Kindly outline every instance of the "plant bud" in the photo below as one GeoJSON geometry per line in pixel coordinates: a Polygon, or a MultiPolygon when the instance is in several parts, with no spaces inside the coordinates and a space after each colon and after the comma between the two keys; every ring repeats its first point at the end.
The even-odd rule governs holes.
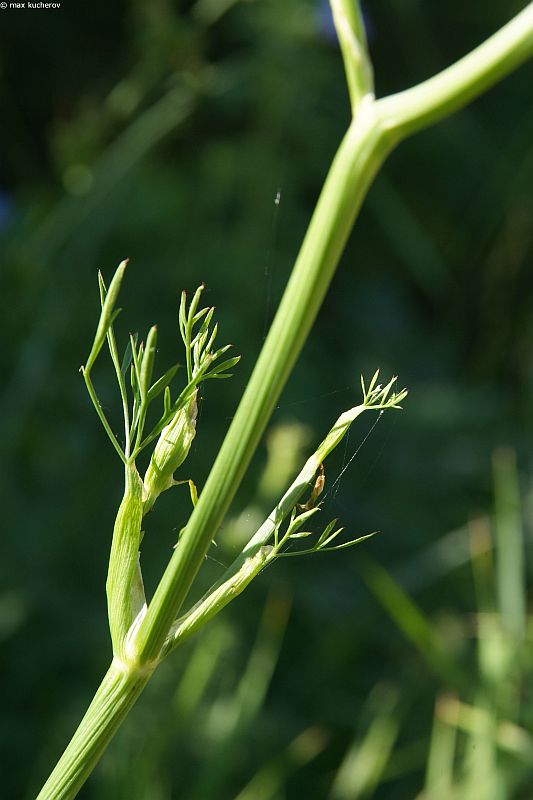
{"type": "Polygon", "coordinates": [[[144,514],[148,513],[161,493],[174,485],[173,474],[185,460],[187,456],[196,433],[197,405],[196,400],[197,394],[196,390],[189,403],[178,411],[170,422],[162,431],[156,445],[144,478],[144,514]]]}

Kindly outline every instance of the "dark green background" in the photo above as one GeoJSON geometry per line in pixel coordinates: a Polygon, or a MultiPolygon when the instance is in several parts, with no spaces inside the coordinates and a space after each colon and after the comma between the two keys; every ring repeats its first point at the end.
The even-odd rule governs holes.
{"type": "MultiPolygon", "coordinates": [[[[223,4],[159,1],[67,3],[58,11],[0,11],[0,307],[1,311],[0,486],[2,542],[0,606],[2,797],[32,797],[65,744],[107,665],[110,653],[104,598],[105,569],[114,513],[121,491],[121,469],[93,413],[77,370],[88,352],[97,318],[97,268],[109,278],[122,257],[132,259],[121,299],[121,335],[159,323],[161,366],[176,360],[178,293],[206,281],[206,300],[216,306],[222,334],[243,357],[232,380],[206,386],[197,437],[187,472],[201,486],[249,375],[293,263],[328,166],[347,124],[349,112],[342,67],[323,4],[294,0],[236,2],[216,20],[208,12],[223,4]]],[[[309,426],[315,443],[342,411],[359,401],[359,373],[397,374],[410,391],[404,412],[384,416],[325,502],[323,519],[337,516],[351,534],[380,529],[382,535],[352,551],[304,560],[289,559],[264,573],[223,616],[227,641],[201,706],[185,724],[168,707],[194,644],[165,664],[81,798],[231,798],[301,731],[314,725],[328,741],[318,758],[290,772],[279,793],[257,797],[325,798],[347,745],[372,715],[366,697],[376,684],[392,686],[401,698],[403,770],[376,791],[380,799],[412,798],[420,790],[435,695],[443,684],[395,627],[363,582],[371,558],[387,566],[433,622],[458,622],[475,607],[470,568],[439,564],[434,544],[492,506],[491,454],[502,444],[516,450],[529,527],[533,318],[531,299],[533,138],[532,67],[528,64],[464,112],[403,144],[391,157],[373,186],[310,339],[274,414],[273,424],[297,420],[309,426]],[[266,699],[238,729],[230,758],[204,734],[205,716],[239,683],[268,593],[272,607],[292,608],[266,699]]],[[[479,0],[441,2],[367,2],[366,11],[378,95],[400,90],[446,66],[502,25],[523,3],[479,0]]],[[[186,492],[176,491],[147,528],[146,569],[151,588],[188,513],[186,492]]],[[[266,454],[260,450],[232,513],[258,502],[271,506],[277,497],[253,499],[266,454]]],[[[363,419],[327,471],[330,484],[361,443],[373,420],[363,419]]],[[[103,401],[112,416],[118,409],[110,365],[102,362],[96,374],[103,401]]],[[[214,559],[227,564],[234,551],[221,532],[214,559]]],[[[475,687],[476,671],[468,642],[460,653],[475,687]]],[[[208,574],[222,568],[210,559],[208,574]]]]}

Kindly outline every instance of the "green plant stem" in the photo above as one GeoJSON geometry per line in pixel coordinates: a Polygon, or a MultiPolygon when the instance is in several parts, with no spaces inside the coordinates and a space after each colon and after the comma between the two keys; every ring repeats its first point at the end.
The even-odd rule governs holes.
{"type": "Polygon", "coordinates": [[[533,6],[532,2],[523,12],[469,55],[433,78],[406,92],[375,102],[366,95],[336,154],[280,305],[243,397],[201,495],[180,542],[162,578],[140,629],[137,644],[140,661],[149,661],[157,657],[170,627],[180,609],[198,570],[237,489],[298,355],[301,350],[327,291],[346,241],[371,181],[387,155],[399,140],[456,110],[499,80],[533,53],[533,6]]]}
{"type": "Polygon", "coordinates": [[[369,407],[363,404],[349,410],[341,415],[317,449],[308,459],[300,472],[274,509],[244,547],[242,551],[205,595],[182,617],[173,624],[172,631],[163,648],[162,656],[165,656],[201,627],[213,616],[239,594],[268,563],[275,549],[269,545],[275,531],[290,514],[295,505],[306,491],[316,475],[320,465],[344,437],[354,420],[369,407]]]}
{"type": "Polygon", "coordinates": [[[320,307],[357,214],[370,183],[389,150],[388,142],[371,103],[361,110],[350,127],[333,162],[283,298],[238,409],[194,511],[151,602],[137,640],[139,660],[149,661],[157,657],[167,633],[186,596],[208,548],[238,487],[295,361],[301,350],[320,307]]]}
{"type": "Polygon", "coordinates": [[[123,498],[118,511],[114,527],[106,586],[107,594],[109,623],[114,655],[127,661],[127,634],[140,608],[134,605],[136,598],[134,590],[138,574],[138,556],[141,537],[141,528],[143,516],[143,484],[134,464],[128,464],[125,468],[125,488],[123,498]]]}
{"type": "Polygon", "coordinates": [[[71,800],[88,776],[141,691],[159,658],[161,649],[254,452],[295,361],[303,346],[332,278],[346,241],[371,181],[386,156],[401,139],[451,113],[488,88],[525,60],[533,52],[533,2],[510,23],[478,49],[452,67],[419,86],[376,102],[367,94],[358,105],[357,112],[336,154],[280,306],[238,409],[195,509],[156,591],[137,636],[128,646],[130,663],[145,664],[144,668],[122,671],[114,662],[73,739],[39,796],[39,800],[71,800]]]}
{"type": "Polygon", "coordinates": [[[431,125],[463,107],[505,77],[533,54],[533,2],[530,2],[519,14],[483,43],[447,69],[409,89],[379,100],[380,112],[385,124],[394,132],[398,139],[402,139],[431,125]]]}
{"type": "Polygon", "coordinates": [[[353,117],[357,112],[358,108],[363,99],[368,95],[373,96],[374,92],[373,71],[367,48],[366,35],[359,0],[330,0],[331,9],[338,37],[344,64],[349,95],[353,117]]]}
{"type": "Polygon", "coordinates": [[[39,794],[36,800],[67,800],[74,798],[87,779],[149,679],[151,673],[147,671],[133,671],[124,669],[120,662],[114,660],[111,665],[95,695],[71,741],[39,794]]]}
{"type": "Polygon", "coordinates": [[[124,464],[128,463],[126,457],[115,436],[103,411],[92,382],[89,371],[83,366],[81,370],[89,395],[97,414],[113,446],[124,464]]]}
{"type": "Polygon", "coordinates": [[[237,569],[232,570],[220,580],[216,584],[194,607],[190,609],[184,617],[176,621],[171,631],[170,636],[162,652],[162,657],[166,656],[172,650],[196,632],[202,627],[231,601],[240,594],[266,565],[272,548],[268,546],[264,546],[255,549],[254,555],[244,559],[237,569]]]}

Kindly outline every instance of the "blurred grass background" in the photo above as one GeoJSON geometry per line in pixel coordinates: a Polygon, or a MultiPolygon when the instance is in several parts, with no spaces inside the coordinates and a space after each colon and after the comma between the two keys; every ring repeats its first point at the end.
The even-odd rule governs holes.
{"type": "MultiPolygon", "coordinates": [[[[389,160],[371,192],[317,323],[272,421],[272,427],[206,566],[205,584],[217,575],[339,413],[357,402],[359,373],[398,374],[411,391],[402,414],[385,414],[337,483],[332,486],[363,440],[373,420],[354,427],[344,452],[329,464],[324,517],[337,516],[352,534],[378,529],[383,533],[353,551],[275,565],[203,633],[164,664],[81,796],[103,800],[355,798],[497,800],[533,797],[532,621],[528,614],[527,577],[531,571],[533,330],[531,299],[533,136],[530,64],[462,113],[404,144],[389,160]]],[[[216,305],[223,335],[244,356],[232,381],[207,386],[188,474],[201,486],[235,408],[285,284],[328,165],[349,119],[345,83],[326,3],[309,0],[124,0],[111,4],[97,0],[51,12],[3,12],[0,30],[0,305],[2,327],[0,421],[2,530],[0,617],[2,709],[0,725],[3,797],[32,797],[72,733],[110,658],[103,585],[114,511],[121,494],[121,468],[95,418],[77,371],[90,346],[97,313],[96,269],[108,276],[123,257],[132,259],[123,295],[122,335],[159,323],[161,364],[175,360],[179,292],[207,282],[206,300],[216,305]]],[[[480,42],[523,6],[522,1],[376,2],[364,6],[379,95],[395,91],[432,74],[480,42]]],[[[164,498],[148,523],[143,548],[149,587],[154,585],[189,510],[186,489],[164,498]]],[[[111,369],[101,366],[97,379],[109,409],[116,402],[111,369]]]]}

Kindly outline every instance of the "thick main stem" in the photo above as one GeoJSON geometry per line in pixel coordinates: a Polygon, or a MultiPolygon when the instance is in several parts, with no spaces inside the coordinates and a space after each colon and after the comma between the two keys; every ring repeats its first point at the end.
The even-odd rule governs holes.
{"type": "Polygon", "coordinates": [[[185,533],[162,578],[141,628],[138,643],[140,661],[148,661],[157,657],[166,635],[187,594],[209,546],[239,485],[293,365],[306,339],[334,273],[347,238],[371,181],[387,154],[398,141],[460,108],[503,77],[533,53],[533,2],[525,10],[479,47],[454,65],[420,85],[394,96],[375,101],[368,95],[363,100],[333,162],[283,298],[236,414],[185,533]]]}
{"type": "Polygon", "coordinates": [[[38,796],[36,800],[72,800],[86,781],[124,719],[142,691],[150,676],[148,671],[140,672],[127,671],[120,662],[113,661],[78,728],[62,756],[38,796]]]}
{"type": "Polygon", "coordinates": [[[137,640],[139,662],[150,661],[158,656],[165,637],[179,609],[204,558],[205,553],[238,487],[295,361],[301,350],[320,307],[361,204],[373,177],[387,154],[389,147],[373,103],[369,102],[359,113],[343,140],[332,165],[282,300],[236,414],[188,525],[155,593],[137,640]]]}

